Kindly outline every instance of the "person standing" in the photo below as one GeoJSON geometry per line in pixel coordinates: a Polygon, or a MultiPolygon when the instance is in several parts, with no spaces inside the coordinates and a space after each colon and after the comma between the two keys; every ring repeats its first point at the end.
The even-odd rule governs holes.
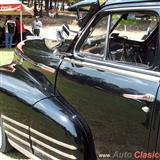
{"type": "Polygon", "coordinates": [[[21,32],[21,26],[20,19],[20,18],[18,17],[16,17],[16,34],[17,38],[16,36],[17,42],[17,43],[21,41],[21,33],[22,32],[22,39],[22,40],[26,39],[25,30],[23,20],[22,23],[22,31],[21,32]]]}
{"type": "Polygon", "coordinates": [[[38,16],[36,16],[35,19],[32,24],[32,29],[35,36],[39,36],[40,35],[40,31],[42,27],[42,22],[40,21],[38,16]]]}
{"type": "Polygon", "coordinates": [[[16,25],[15,21],[13,20],[11,16],[8,16],[8,19],[5,24],[5,47],[7,48],[11,48],[12,46],[13,41],[13,37],[15,33],[15,29],[16,25]]]}

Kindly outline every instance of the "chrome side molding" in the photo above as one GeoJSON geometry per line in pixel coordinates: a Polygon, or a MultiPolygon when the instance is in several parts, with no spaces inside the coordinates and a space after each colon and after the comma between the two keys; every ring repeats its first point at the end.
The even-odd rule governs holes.
{"type": "Polygon", "coordinates": [[[34,137],[34,135],[35,135],[42,138],[43,139],[52,142],[52,143],[64,148],[69,150],[73,151],[77,150],[77,147],[73,145],[71,145],[55,139],[44,134],[34,129],[7,116],[3,115],[1,115],[1,117],[3,120],[3,125],[5,129],[5,132],[7,136],[9,143],[15,148],[26,155],[28,157],[34,160],[41,160],[20,145],[15,142],[15,140],[19,142],[27,147],[31,148],[31,144],[29,143],[29,139],[36,144],[32,144],[32,148],[38,152],[39,152],[45,156],[53,160],[61,160],[58,158],[54,157],[55,152],[57,154],[58,154],[66,159],[76,160],[77,158],[75,155],[67,153],[67,150],[65,152],[53,147],[34,137]],[[32,133],[30,137],[29,134],[25,133],[17,128],[15,127],[19,127],[21,128],[25,131],[29,131],[32,133]],[[44,148],[52,152],[51,154],[41,149],[44,148]]]}
{"type": "Polygon", "coordinates": [[[9,143],[15,148],[26,156],[32,159],[33,160],[42,160],[31,153],[20,146],[14,142],[10,139],[8,138],[9,143]]]}
{"type": "Polygon", "coordinates": [[[62,142],[52,138],[36,130],[32,128],[30,128],[30,132],[35,134],[47,140],[60,146],[71,150],[77,150],[77,148],[75,146],[62,142]]]}

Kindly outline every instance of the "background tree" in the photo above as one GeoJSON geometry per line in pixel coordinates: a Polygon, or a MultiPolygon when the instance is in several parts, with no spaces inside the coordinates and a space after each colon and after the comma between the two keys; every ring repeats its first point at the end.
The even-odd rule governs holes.
{"type": "Polygon", "coordinates": [[[81,0],[68,0],[68,3],[69,5],[72,4],[79,2],[81,0]]]}
{"type": "Polygon", "coordinates": [[[37,5],[37,0],[34,0],[34,13],[37,17],[38,14],[37,5]]]}
{"type": "Polygon", "coordinates": [[[52,0],[50,0],[49,5],[50,6],[49,9],[52,9],[52,0]]]}
{"type": "Polygon", "coordinates": [[[80,0],[19,0],[23,2],[21,3],[27,4],[28,7],[33,7],[34,9],[35,16],[36,15],[38,15],[42,17],[44,12],[45,14],[46,12],[47,17],[49,14],[49,10],[53,8],[53,4],[54,2],[54,7],[57,8],[59,3],[61,3],[61,8],[64,12],[64,7],[65,5],[63,4],[67,3],[69,5],[73,4],[79,1],[80,0]]]}
{"type": "Polygon", "coordinates": [[[49,0],[45,0],[45,10],[47,15],[49,15],[49,0]]]}
{"type": "Polygon", "coordinates": [[[41,0],[40,5],[40,17],[44,16],[43,15],[43,0],[41,0]]]}

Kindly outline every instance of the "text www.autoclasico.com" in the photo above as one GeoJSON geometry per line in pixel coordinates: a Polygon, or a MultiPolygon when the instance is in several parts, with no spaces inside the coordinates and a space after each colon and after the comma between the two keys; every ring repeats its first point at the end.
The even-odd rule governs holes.
{"type": "Polygon", "coordinates": [[[156,152],[149,152],[137,151],[133,153],[129,152],[120,152],[116,151],[116,152],[112,154],[107,154],[109,153],[105,154],[101,153],[102,154],[98,154],[98,158],[101,159],[106,159],[104,160],[111,159],[118,159],[116,158],[121,159],[134,159],[132,158],[137,159],[150,159],[154,158],[156,159],[160,159],[160,153],[156,152]]]}

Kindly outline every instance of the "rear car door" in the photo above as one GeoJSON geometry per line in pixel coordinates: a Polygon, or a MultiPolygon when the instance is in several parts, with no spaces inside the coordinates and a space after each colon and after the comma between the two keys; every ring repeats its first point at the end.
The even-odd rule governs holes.
{"type": "MultiPolygon", "coordinates": [[[[148,55],[141,55],[144,53],[156,55],[156,48],[159,40],[156,35],[157,32],[155,28],[152,29],[152,35],[150,39],[143,37],[150,37],[144,31],[142,34],[143,41],[133,40],[128,37],[118,35],[121,33],[113,33],[114,29],[114,25],[117,25],[121,19],[127,15],[132,16],[128,13],[110,14],[106,12],[100,12],[91,20],[90,24],[86,29],[77,43],[74,52],[74,58],[64,58],[59,71],[56,87],[61,96],[66,100],[85,118],[91,129],[93,136],[96,150],[97,158],[124,159],[140,158],[140,151],[148,152],[150,146],[156,144],[152,139],[155,135],[151,131],[153,130],[152,125],[154,114],[155,105],[154,104],[158,87],[159,87],[159,73],[152,71],[153,60],[148,60],[147,62],[148,55]],[[132,49],[136,49],[132,52],[137,55],[132,59],[127,55],[132,49]],[[149,46],[143,48],[142,46],[149,46]]],[[[145,16],[150,18],[157,23],[157,13],[145,12],[143,7],[133,14],[133,17],[138,16],[141,22],[145,16]],[[143,17],[139,15],[143,13],[143,17]]],[[[132,14],[134,11],[134,6],[131,12],[132,14]]],[[[137,35],[136,32],[133,37],[137,35]]]]}

